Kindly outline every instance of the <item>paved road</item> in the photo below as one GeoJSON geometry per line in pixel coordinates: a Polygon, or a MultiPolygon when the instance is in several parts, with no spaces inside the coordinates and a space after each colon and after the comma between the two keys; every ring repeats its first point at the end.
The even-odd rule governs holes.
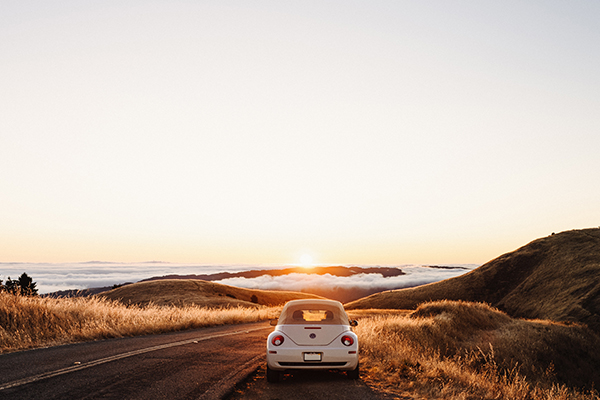
{"type": "Polygon", "coordinates": [[[278,383],[267,383],[265,376],[265,366],[263,362],[258,370],[243,384],[238,386],[234,392],[228,396],[226,400],[305,400],[309,399],[362,400],[383,400],[400,399],[400,397],[385,394],[374,391],[361,380],[350,380],[343,372],[329,371],[299,371],[293,374],[286,374],[283,381],[278,383]]]}
{"type": "Polygon", "coordinates": [[[220,399],[240,379],[255,370],[263,362],[266,337],[272,329],[267,323],[250,324],[222,326],[160,335],[152,335],[75,344],[0,355],[0,399],[7,399],[181,399],[220,399]]]}
{"type": "Polygon", "coordinates": [[[307,372],[288,375],[279,384],[267,384],[265,377],[265,344],[268,333],[274,329],[266,323],[261,323],[215,327],[174,333],[105,340],[46,348],[0,355],[0,399],[62,399],[170,399],[194,399],[209,400],[226,398],[233,399],[296,399],[300,400],[313,399],[385,399],[394,398],[375,393],[360,380],[354,381],[339,372],[307,372]],[[251,376],[245,383],[239,384],[246,376],[251,376]],[[236,392],[231,393],[237,383],[236,392]]]}

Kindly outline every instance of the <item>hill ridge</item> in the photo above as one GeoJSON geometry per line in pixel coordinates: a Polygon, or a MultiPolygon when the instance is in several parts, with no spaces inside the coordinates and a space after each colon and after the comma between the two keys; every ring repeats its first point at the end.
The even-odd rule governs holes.
{"type": "Polygon", "coordinates": [[[423,302],[447,299],[487,303],[502,310],[515,317],[535,319],[547,319],[566,322],[578,322],[586,324],[596,332],[600,332],[600,227],[580,230],[571,230],[537,239],[511,252],[502,255],[466,274],[439,282],[412,288],[383,292],[347,304],[347,309],[368,308],[380,308],[413,309],[423,302]]]}
{"type": "Polygon", "coordinates": [[[239,288],[218,283],[192,279],[184,279],[170,280],[163,280],[140,282],[126,285],[98,294],[97,296],[119,301],[125,304],[147,305],[152,304],[161,306],[170,305],[184,306],[193,305],[212,307],[219,307],[242,306],[248,307],[265,306],[280,306],[291,300],[305,298],[323,298],[314,294],[298,292],[239,288]]]}

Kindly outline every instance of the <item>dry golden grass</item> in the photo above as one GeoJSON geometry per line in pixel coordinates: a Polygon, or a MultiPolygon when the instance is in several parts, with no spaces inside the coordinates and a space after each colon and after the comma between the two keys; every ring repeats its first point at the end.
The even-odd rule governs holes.
{"type": "Polygon", "coordinates": [[[55,299],[49,298],[15,296],[5,293],[0,293],[0,352],[5,352],[75,342],[108,338],[158,333],[218,325],[260,321],[275,318],[281,307],[222,307],[217,309],[191,305],[181,307],[148,305],[144,306],[126,305],[116,301],[96,297],[55,299]]]}
{"type": "Polygon", "coordinates": [[[361,366],[365,380],[374,386],[407,399],[434,399],[465,400],[470,399],[543,400],[599,400],[598,393],[589,391],[600,382],[600,339],[587,328],[580,326],[567,326],[546,321],[529,321],[513,319],[503,313],[484,304],[446,301],[424,304],[409,316],[387,315],[363,316],[355,332],[359,335],[361,346],[361,366]]]}
{"type": "MultiPolygon", "coordinates": [[[[490,399],[507,400],[600,400],[594,389],[600,382],[600,338],[585,326],[560,324],[547,321],[517,320],[485,304],[456,301],[439,301],[423,304],[416,311],[394,310],[354,310],[349,312],[350,317],[362,320],[355,331],[360,336],[363,377],[370,385],[405,399],[437,399],[460,400],[490,399]]],[[[120,302],[99,297],[58,299],[15,296],[0,292],[0,352],[89,340],[166,332],[215,325],[259,321],[277,317],[282,308],[261,306],[208,308],[194,305],[189,306],[126,305],[120,302]]]]}
{"type": "Polygon", "coordinates": [[[385,309],[368,309],[364,310],[360,309],[353,310],[346,310],[350,320],[364,318],[364,317],[385,316],[407,316],[413,312],[413,310],[407,310],[385,309]]]}

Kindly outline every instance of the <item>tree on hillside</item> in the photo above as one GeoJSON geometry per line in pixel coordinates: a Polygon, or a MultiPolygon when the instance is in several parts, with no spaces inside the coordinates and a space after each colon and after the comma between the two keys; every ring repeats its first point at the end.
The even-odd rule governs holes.
{"type": "Polygon", "coordinates": [[[25,296],[36,296],[38,291],[36,282],[33,282],[32,278],[25,273],[23,273],[18,279],[14,280],[8,277],[4,285],[1,284],[2,281],[0,279],[0,291],[5,291],[8,293],[17,295],[17,294],[25,296]]]}
{"type": "Polygon", "coordinates": [[[8,293],[15,294],[17,293],[19,289],[17,280],[13,280],[9,277],[8,277],[5,284],[4,288],[8,293]]]}
{"type": "Polygon", "coordinates": [[[33,296],[37,295],[36,281],[34,283],[31,277],[29,277],[25,272],[19,277],[18,281],[20,288],[20,294],[26,296],[33,296]]]}

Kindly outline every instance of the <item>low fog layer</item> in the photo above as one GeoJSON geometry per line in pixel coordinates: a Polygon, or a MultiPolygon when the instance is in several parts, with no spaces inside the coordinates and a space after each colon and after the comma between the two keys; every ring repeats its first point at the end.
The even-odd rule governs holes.
{"type": "MultiPolygon", "coordinates": [[[[9,277],[15,279],[25,271],[36,282],[40,295],[61,290],[94,288],[111,286],[128,282],[135,282],[152,277],[176,274],[180,275],[195,274],[210,274],[220,272],[235,272],[262,269],[280,269],[280,266],[232,265],[211,266],[194,264],[173,264],[160,262],[128,263],[88,262],[59,264],[43,263],[0,263],[0,279],[5,280],[9,277]]],[[[380,274],[360,274],[348,277],[341,277],[329,275],[313,275],[308,269],[306,274],[295,274],[273,277],[266,275],[254,279],[239,278],[225,279],[216,282],[238,287],[279,290],[314,292],[327,297],[340,298],[348,298],[347,293],[361,294],[412,286],[433,282],[460,275],[473,269],[477,265],[453,265],[451,269],[434,268],[414,265],[394,266],[400,268],[406,275],[385,278],[380,274]]]]}
{"type": "Polygon", "coordinates": [[[215,282],[232,286],[255,289],[298,291],[312,293],[343,302],[352,301],[382,291],[417,286],[442,280],[461,275],[471,270],[475,266],[469,265],[464,265],[448,268],[440,268],[420,266],[402,266],[401,268],[405,275],[390,277],[384,277],[380,274],[358,274],[347,277],[335,276],[328,274],[323,275],[311,274],[309,270],[304,274],[294,273],[282,276],[275,276],[265,275],[255,278],[233,278],[220,280],[215,282]]]}
{"type": "Polygon", "coordinates": [[[162,262],[122,263],[103,262],[91,261],[93,262],[73,263],[0,263],[0,277],[4,282],[8,277],[15,279],[25,271],[36,282],[40,294],[49,293],[62,290],[82,289],[111,286],[128,282],[135,282],[155,276],[178,274],[214,273],[224,271],[231,272],[250,269],[256,267],[231,265],[223,266],[207,266],[195,264],[174,264],[162,262]]]}

